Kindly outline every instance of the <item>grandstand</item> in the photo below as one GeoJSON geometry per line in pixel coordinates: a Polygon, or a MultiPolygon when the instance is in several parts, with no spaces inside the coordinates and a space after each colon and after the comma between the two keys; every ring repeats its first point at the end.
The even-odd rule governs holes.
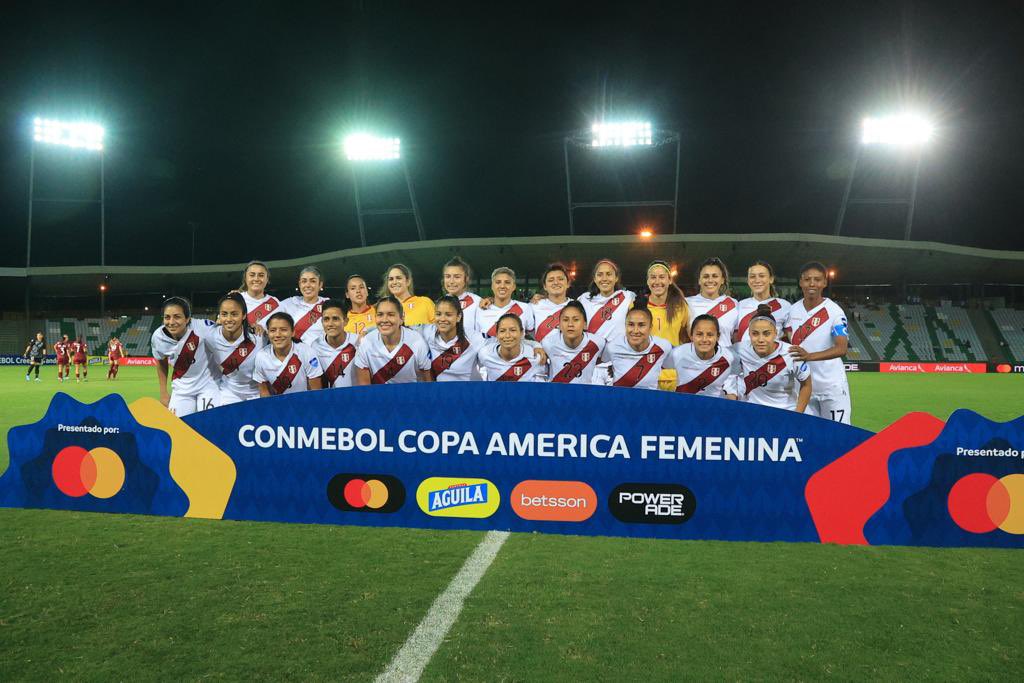
{"type": "Polygon", "coordinates": [[[48,320],[43,327],[47,340],[51,343],[65,334],[72,340],[80,336],[85,340],[94,355],[105,355],[106,343],[113,336],[119,336],[129,356],[150,356],[150,337],[158,322],[155,315],[145,315],[137,317],[123,316],[118,319],[89,318],[81,319],[64,318],[59,320],[48,320]]]}
{"type": "Polygon", "coordinates": [[[1011,361],[1024,362],[1024,311],[1002,308],[991,311],[991,318],[1004,343],[1011,361]]]}

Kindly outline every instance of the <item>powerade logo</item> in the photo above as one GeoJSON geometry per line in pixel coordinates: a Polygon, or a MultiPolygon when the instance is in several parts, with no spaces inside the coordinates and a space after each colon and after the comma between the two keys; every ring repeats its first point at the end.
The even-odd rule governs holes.
{"type": "Polygon", "coordinates": [[[486,518],[494,514],[500,503],[500,495],[496,486],[487,479],[432,477],[421,482],[416,493],[417,503],[422,511],[430,516],[472,518],[486,518]]]}
{"type": "Polygon", "coordinates": [[[335,508],[344,512],[392,513],[400,509],[404,503],[406,495],[405,488],[397,478],[388,475],[370,474],[337,474],[329,482],[327,488],[327,498],[335,508]]]}
{"type": "Polygon", "coordinates": [[[614,516],[621,521],[628,523],[669,524],[681,524],[692,517],[696,508],[696,500],[692,492],[684,486],[677,484],[658,484],[628,483],[617,486],[610,494],[608,500],[609,508],[614,516]]]}

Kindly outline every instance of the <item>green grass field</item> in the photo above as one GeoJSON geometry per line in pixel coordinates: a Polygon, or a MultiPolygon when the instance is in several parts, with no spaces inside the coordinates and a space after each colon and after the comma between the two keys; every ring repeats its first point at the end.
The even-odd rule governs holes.
{"type": "MultiPolygon", "coordinates": [[[[1021,557],[1013,551],[696,542],[512,534],[466,602],[464,610],[423,673],[424,680],[578,680],[750,678],[851,678],[1012,679],[1024,672],[1024,656],[1016,641],[1024,621],[1024,590],[1017,579],[1021,557]]],[[[480,540],[482,533],[226,522],[0,509],[0,680],[372,679],[381,672],[480,540]]],[[[876,431],[908,411],[923,410],[944,418],[956,408],[970,408],[999,421],[1018,417],[1024,405],[1021,377],[1005,375],[913,376],[852,374],[855,424],[876,431]]],[[[0,373],[0,429],[4,434],[0,471],[7,467],[6,430],[39,419],[55,389],[54,368],[43,369],[44,383],[25,383],[17,368],[1,368],[0,373]]],[[[128,401],[156,392],[152,368],[124,368],[116,385],[95,367],[91,383],[60,387],[87,403],[117,389],[128,401]]]]}

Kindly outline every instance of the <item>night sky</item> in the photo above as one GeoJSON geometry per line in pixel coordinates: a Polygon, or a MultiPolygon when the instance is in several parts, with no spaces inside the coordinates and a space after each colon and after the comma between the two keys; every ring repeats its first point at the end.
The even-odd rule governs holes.
{"type": "MultiPolygon", "coordinates": [[[[5,6],[0,37],[0,217],[5,243],[0,265],[24,266],[31,119],[35,115],[100,121],[107,127],[106,179],[108,264],[189,263],[192,224],[197,226],[197,263],[289,258],[359,245],[349,168],[338,145],[344,131],[361,129],[401,136],[429,238],[568,233],[561,139],[597,119],[640,118],[682,133],[679,224],[680,232],[832,232],[863,115],[911,108],[934,117],[939,133],[924,154],[913,238],[997,248],[1024,249],[1024,5],[1020,3],[773,3],[753,13],[746,2],[678,9],[640,3],[506,6],[428,5],[365,1],[333,6],[256,3],[189,10],[19,3],[5,6]]],[[[661,148],[607,159],[582,149],[573,156],[574,191],[580,201],[671,197],[674,149],[661,148]]],[[[35,205],[34,265],[98,263],[98,211],[95,205],[35,205]]],[[[36,149],[36,196],[97,197],[98,157],[36,149]]],[[[855,194],[895,196],[905,191],[912,159],[875,153],[864,157],[855,194]]],[[[661,209],[578,213],[580,233],[623,233],[646,224],[671,232],[671,214],[661,209]]],[[[849,214],[844,234],[902,238],[902,208],[859,207],[849,214]]],[[[401,176],[392,169],[362,180],[369,200],[389,207],[406,201],[401,176]]],[[[411,220],[390,218],[367,223],[371,244],[415,238],[411,220]]]]}

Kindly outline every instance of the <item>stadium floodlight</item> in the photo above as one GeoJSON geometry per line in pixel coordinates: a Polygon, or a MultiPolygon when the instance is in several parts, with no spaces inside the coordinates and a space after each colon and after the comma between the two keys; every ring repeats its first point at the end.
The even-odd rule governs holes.
{"type": "Polygon", "coordinates": [[[651,146],[653,142],[653,135],[652,124],[648,121],[626,121],[622,122],[605,122],[592,124],[592,130],[591,146],[596,148],[603,147],[618,147],[651,146]]]}
{"type": "Polygon", "coordinates": [[[346,157],[349,161],[367,161],[392,160],[400,158],[400,139],[396,137],[380,137],[363,133],[357,133],[346,136],[343,141],[343,146],[346,157]]]}
{"type": "Polygon", "coordinates": [[[861,143],[867,145],[880,144],[884,145],[908,147],[923,145],[930,140],[934,132],[934,127],[926,118],[913,114],[902,114],[893,116],[877,117],[865,117],[862,122],[862,132],[861,143]]]}
{"type": "Polygon", "coordinates": [[[640,238],[644,239],[648,239],[652,238],[654,234],[652,230],[648,228],[644,228],[638,233],[640,238]]]}
{"type": "Polygon", "coordinates": [[[101,125],[89,122],[69,122],[37,117],[34,120],[34,141],[46,144],[50,144],[96,151],[102,151],[105,131],[101,125]]]}

